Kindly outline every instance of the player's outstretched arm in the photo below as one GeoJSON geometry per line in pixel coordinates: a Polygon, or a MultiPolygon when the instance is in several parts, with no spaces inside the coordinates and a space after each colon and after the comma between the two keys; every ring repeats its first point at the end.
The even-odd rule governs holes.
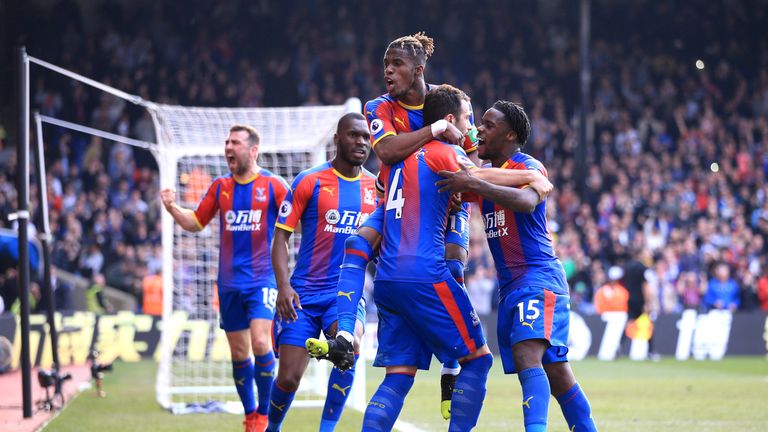
{"type": "Polygon", "coordinates": [[[391,165],[400,162],[429,142],[436,136],[441,134],[452,143],[459,145],[463,142],[464,138],[463,134],[453,125],[443,120],[441,120],[432,125],[426,126],[416,131],[387,136],[381,139],[374,147],[375,153],[384,164],[391,165]]]}
{"type": "Polygon", "coordinates": [[[271,248],[271,256],[272,264],[278,288],[278,295],[276,301],[276,313],[278,319],[290,321],[295,321],[298,317],[294,305],[301,310],[299,295],[290,285],[288,264],[289,260],[288,251],[289,239],[292,233],[277,226],[274,231],[274,236],[271,248]]]}
{"type": "Polygon", "coordinates": [[[489,167],[487,168],[479,168],[472,171],[472,175],[495,185],[515,187],[524,185],[528,185],[538,193],[540,197],[540,201],[543,201],[553,189],[553,185],[549,181],[542,173],[536,170],[515,170],[489,167]]]}
{"type": "Polygon", "coordinates": [[[441,187],[441,191],[448,190],[454,193],[469,192],[483,197],[501,206],[516,212],[527,213],[532,213],[539,202],[539,197],[538,193],[530,188],[520,189],[513,187],[495,185],[479,178],[473,175],[467,167],[463,166],[461,170],[457,172],[453,172],[442,170],[438,174],[445,178],[435,183],[441,187]]]}
{"type": "Polygon", "coordinates": [[[165,188],[160,193],[161,200],[166,210],[170,213],[173,218],[184,230],[194,232],[200,231],[203,227],[198,223],[193,210],[184,208],[180,206],[176,203],[176,193],[174,189],[165,188]]]}

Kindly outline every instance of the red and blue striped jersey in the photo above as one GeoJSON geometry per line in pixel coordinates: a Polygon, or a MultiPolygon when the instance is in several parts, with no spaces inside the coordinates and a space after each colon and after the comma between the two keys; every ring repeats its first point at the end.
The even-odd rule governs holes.
{"type": "Polygon", "coordinates": [[[220,209],[220,233],[218,287],[223,292],[255,287],[277,287],[271,263],[270,246],[272,241],[274,225],[277,218],[279,208],[289,189],[285,180],[262,168],[253,179],[242,183],[236,181],[231,173],[215,179],[195,210],[194,215],[198,224],[201,228],[207,225],[220,209]]]}
{"type": "MultiPolygon", "coordinates": [[[[546,200],[538,204],[531,214],[514,212],[500,206],[489,200],[482,199],[481,206],[488,244],[494,259],[500,286],[500,298],[502,299],[513,290],[526,287],[539,287],[548,289],[557,294],[568,294],[568,287],[563,267],[561,263],[554,253],[553,242],[547,227],[546,212],[546,200]]],[[[517,152],[500,167],[505,169],[537,170],[546,176],[547,172],[543,165],[528,154],[517,152]]]]}
{"type": "Polygon", "coordinates": [[[461,165],[475,166],[460,147],[437,141],[432,141],[403,161],[391,166],[383,166],[380,175],[386,184],[384,226],[377,270],[376,280],[401,281],[436,282],[451,277],[445,261],[445,234],[449,208],[450,192],[438,192],[435,182],[443,178],[437,174],[440,170],[459,171],[461,165]]]}
{"type": "MultiPolygon", "coordinates": [[[[371,133],[371,139],[373,147],[382,139],[387,136],[410,132],[421,129],[424,126],[423,121],[423,104],[415,106],[406,105],[400,101],[393,98],[388,94],[384,94],[375,99],[367,102],[364,109],[371,133]]],[[[464,148],[467,154],[476,150],[476,145],[467,136],[464,143],[464,148]]],[[[473,113],[470,118],[470,123],[474,125],[473,113]]],[[[428,90],[435,86],[428,83],[428,90]]]]}
{"type": "Polygon", "coordinates": [[[300,221],[302,237],[294,271],[290,283],[298,293],[307,292],[335,291],[344,253],[344,245],[347,238],[356,232],[358,227],[375,209],[378,203],[375,188],[375,178],[371,173],[363,169],[360,175],[354,178],[345,177],[333,168],[330,161],[302,172],[295,178],[290,192],[281,206],[276,227],[293,233],[300,221]]]}

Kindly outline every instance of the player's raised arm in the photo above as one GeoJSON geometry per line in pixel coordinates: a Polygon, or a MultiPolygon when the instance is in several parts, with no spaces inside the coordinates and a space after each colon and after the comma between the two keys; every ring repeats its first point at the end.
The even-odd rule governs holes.
{"type": "Polygon", "coordinates": [[[387,136],[382,139],[375,145],[374,150],[383,163],[390,165],[401,161],[438,136],[441,135],[450,142],[458,144],[463,141],[463,136],[457,128],[443,119],[428,126],[426,126],[416,131],[387,136]]]}
{"type": "MultiPolygon", "coordinates": [[[[530,123],[521,105],[506,101],[498,101],[485,112],[478,130],[478,156],[482,159],[491,161],[493,167],[505,169],[512,172],[516,171],[521,173],[507,177],[507,181],[517,176],[527,176],[537,172],[543,176],[546,171],[539,163],[521,153],[521,149],[530,134],[530,123]]],[[[466,168],[458,172],[443,171],[439,174],[445,178],[437,182],[442,188],[457,192],[471,192],[504,207],[517,212],[532,213],[541,200],[541,192],[529,187],[521,189],[493,184],[481,178],[483,176],[499,176],[499,171],[493,171],[477,177],[466,168]]]]}
{"type": "Polygon", "coordinates": [[[531,188],[519,189],[515,187],[503,186],[496,185],[486,181],[472,174],[467,167],[463,167],[459,172],[440,171],[439,174],[446,178],[437,182],[437,185],[441,187],[441,190],[447,189],[453,192],[467,192],[481,196],[486,199],[492,201],[501,206],[517,212],[526,213],[532,213],[539,202],[539,196],[537,192],[531,188]]]}
{"type": "Polygon", "coordinates": [[[538,193],[541,201],[543,201],[553,189],[553,185],[549,181],[542,173],[536,170],[512,170],[489,167],[474,169],[471,174],[487,182],[500,186],[507,186],[514,187],[527,185],[538,193]]]}
{"type": "Polygon", "coordinates": [[[195,232],[200,231],[203,227],[196,218],[194,210],[183,208],[176,203],[176,190],[167,188],[161,191],[160,194],[162,202],[165,208],[171,215],[177,224],[178,223],[185,231],[195,232]]]}

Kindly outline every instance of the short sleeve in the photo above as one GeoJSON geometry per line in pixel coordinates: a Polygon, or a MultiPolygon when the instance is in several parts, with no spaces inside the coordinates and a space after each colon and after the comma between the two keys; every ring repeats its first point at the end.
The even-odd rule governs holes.
{"type": "Polygon", "coordinates": [[[372,146],[375,146],[380,140],[389,135],[398,135],[393,122],[393,116],[391,107],[388,101],[381,98],[377,98],[366,103],[365,108],[365,116],[370,129],[372,146]]]}
{"type": "Polygon", "coordinates": [[[283,178],[278,176],[274,176],[272,182],[271,181],[274,202],[279,206],[285,199],[290,189],[290,187],[287,183],[283,178]]]}
{"type": "Polygon", "coordinates": [[[217,180],[213,182],[197,206],[194,212],[194,216],[198,225],[202,230],[210,221],[219,209],[218,195],[221,184],[220,180],[217,180]]]}
{"type": "Polygon", "coordinates": [[[461,147],[440,143],[435,145],[431,145],[427,148],[423,149],[425,161],[432,171],[437,172],[444,170],[454,172],[461,170],[461,166],[465,166],[471,169],[476,167],[474,163],[468,158],[466,153],[461,147]]]}
{"type": "Polygon", "coordinates": [[[287,193],[279,209],[277,222],[275,226],[290,232],[294,232],[300,220],[307,203],[311,197],[312,193],[312,179],[306,176],[300,176],[295,179],[291,189],[287,193]]]}

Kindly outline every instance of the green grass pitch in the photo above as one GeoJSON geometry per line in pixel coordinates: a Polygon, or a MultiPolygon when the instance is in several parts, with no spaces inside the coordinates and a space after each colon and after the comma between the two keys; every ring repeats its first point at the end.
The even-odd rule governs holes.
{"type": "MultiPolygon", "coordinates": [[[[698,431],[768,431],[768,359],[755,357],[743,358],[735,357],[721,361],[683,362],[667,359],[657,362],[634,362],[627,360],[600,362],[595,359],[572,363],[577,377],[589,396],[598,428],[603,431],[698,431]]],[[[115,364],[115,372],[106,376],[104,386],[108,393],[107,398],[97,398],[93,390],[85,391],[71,401],[65,410],[46,427],[44,431],[242,431],[241,416],[222,414],[195,414],[175,416],[163,410],[155,403],[154,388],[156,364],[152,362],[115,364]]],[[[497,357],[489,378],[487,398],[476,431],[500,431],[523,430],[520,386],[516,376],[504,376],[497,357]]],[[[420,372],[406,402],[400,418],[426,431],[447,430],[447,423],[439,416],[439,365],[434,364],[429,372],[420,372]]],[[[282,429],[286,432],[317,431],[321,409],[296,408],[290,411],[282,429]]],[[[348,409],[337,428],[339,432],[360,430],[362,414],[348,409]]],[[[556,401],[551,399],[549,430],[566,432],[567,428],[556,401]]],[[[383,377],[383,370],[368,367],[367,389],[369,397],[383,377]]]]}

